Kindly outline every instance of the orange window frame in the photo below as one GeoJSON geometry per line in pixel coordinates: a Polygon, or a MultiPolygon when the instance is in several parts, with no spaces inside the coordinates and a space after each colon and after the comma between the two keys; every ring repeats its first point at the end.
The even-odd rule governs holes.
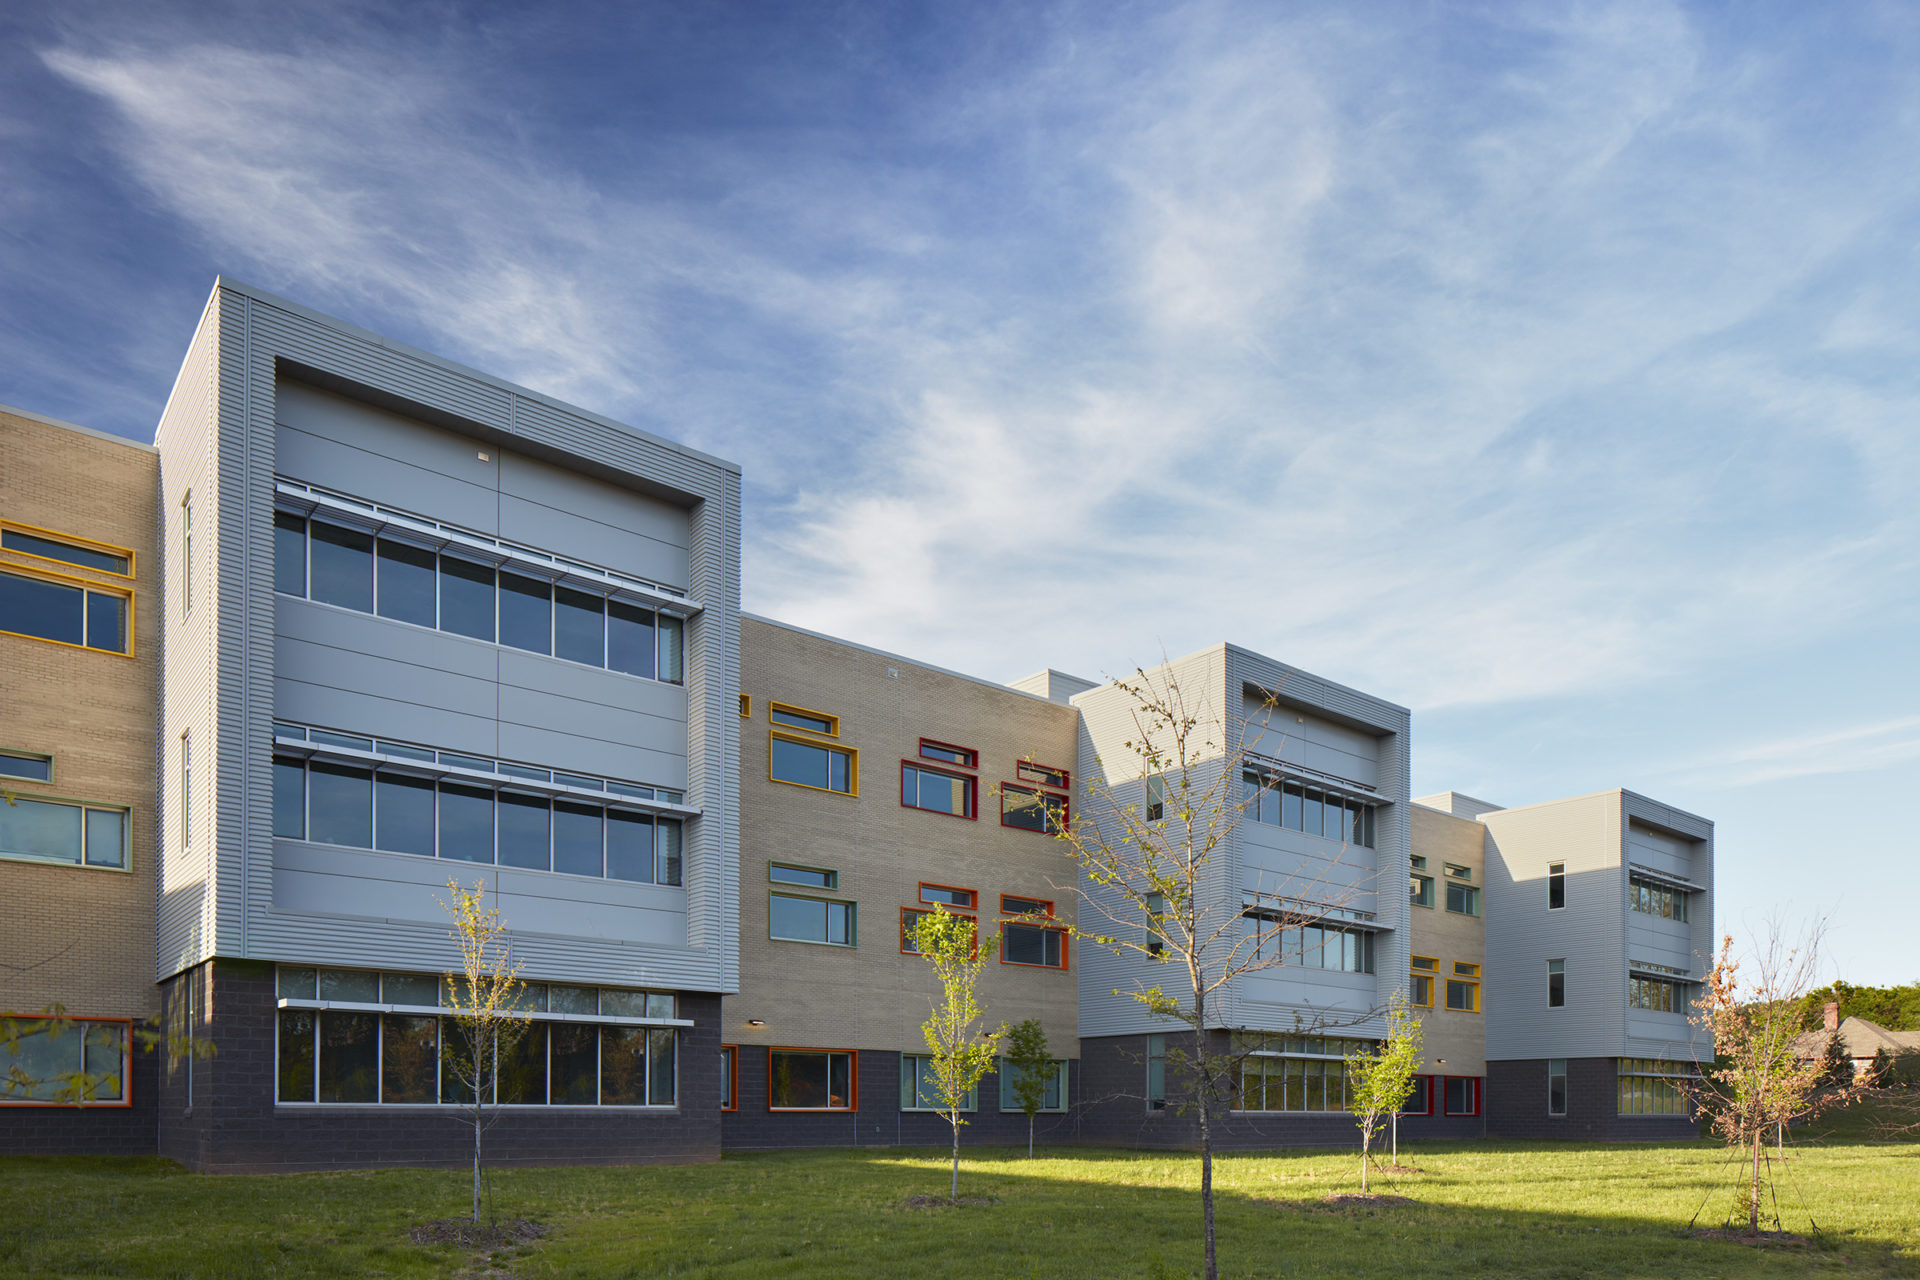
{"type": "Polygon", "coordinates": [[[976,890],[970,888],[932,882],[918,882],[916,900],[923,905],[928,906],[934,905],[923,896],[926,889],[940,889],[955,893],[963,893],[969,895],[972,904],[962,907],[952,903],[939,903],[951,912],[963,914],[969,914],[978,911],[979,896],[976,890]]]}
{"type": "Polygon", "coordinates": [[[768,1112],[785,1114],[858,1113],[859,1073],[859,1051],[855,1049],[848,1050],[800,1046],[769,1046],[767,1052],[767,1108],[768,1112]],[[773,1077],[772,1058],[777,1053],[838,1054],[849,1058],[849,1104],[841,1107],[775,1107],[772,1100],[773,1077]]]}
{"type": "MultiPolygon", "coordinates": [[[[933,907],[929,905],[901,907],[900,912],[900,954],[909,956],[920,957],[925,953],[909,948],[907,932],[910,917],[927,916],[933,914],[933,907]]],[[[966,920],[974,928],[974,955],[978,953],[978,918],[974,912],[949,907],[947,912],[966,920]]]]}
{"type": "MultiPolygon", "coordinates": [[[[127,1109],[133,1107],[131,1068],[133,1019],[98,1017],[62,1016],[62,1020],[75,1024],[110,1024],[122,1027],[120,1080],[121,1084],[121,1097],[117,1100],[66,1102],[39,1100],[0,1100],[0,1108],[77,1110],[84,1109],[127,1109]]],[[[35,1017],[22,1019],[30,1022],[41,1019],[35,1017]]],[[[81,1027],[78,1032],[84,1037],[85,1028],[81,1027]]],[[[84,1070],[84,1049],[81,1063],[84,1070]]]]}
{"type": "Polygon", "coordinates": [[[1027,760],[1016,762],[1016,779],[1021,782],[1058,791],[1069,791],[1071,787],[1071,770],[1027,760]]]}
{"type": "Polygon", "coordinates": [[[999,963],[1006,965],[1064,972],[1070,970],[1070,934],[1064,926],[1039,924],[1037,920],[1055,920],[1055,905],[1053,901],[1018,895],[1002,894],[1001,899],[1001,944],[999,948],[999,963]],[[1059,965],[1037,964],[1007,959],[1006,930],[1009,925],[1029,927],[1058,935],[1060,940],[1060,961],[1059,965]],[[1011,912],[1007,905],[1009,900],[1037,903],[1044,905],[1044,912],[1011,912]]]}

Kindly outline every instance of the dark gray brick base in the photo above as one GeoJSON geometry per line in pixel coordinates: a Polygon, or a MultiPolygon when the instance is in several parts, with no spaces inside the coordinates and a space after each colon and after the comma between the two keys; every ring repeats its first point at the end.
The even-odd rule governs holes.
{"type": "Polygon", "coordinates": [[[1698,1137],[1698,1122],[1690,1117],[1619,1115],[1615,1059],[1607,1058],[1568,1059],[1568,1115],[1561,1117],[1548,1116],[1548,1060],[1540,1059],[1489,1062],[1484,1101],[1489,1135],[1507,1138],[1582,1140],[1586,1141],[1677,1140],[1698,1137]]]}

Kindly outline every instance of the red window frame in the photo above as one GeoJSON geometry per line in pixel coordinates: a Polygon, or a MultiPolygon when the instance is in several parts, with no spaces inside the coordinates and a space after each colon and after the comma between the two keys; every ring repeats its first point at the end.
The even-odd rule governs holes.
{"type": "MultiPolygon", "coordinates": [[[[926,905],[915,907],[901,907],[901,913],[899,947],[902,955],[919,957],[924,954],[908,947],[907,931],[910,917],[932,915],[933,907],[926,905]]],[[[949,913],[967,920],[974,927],[974,950],[977,955],[978,937],[978,924],[977,917],[974,913],[948,907],[949,913]]]]}
{"type": "Polygon", "coordinates": [[[901,807],[942,816],[974,821],[978,819],[978,780],[975,776],[953,771],[954,767],[935,767],[920,759],[909,759],[903,758],[901,762],[901,807]],[[909,768],[965,782],[967,790],[966,813],[954,814],[907,803],[904,793],[905,772],[909,768]]]}
{"type": "Polygon", "coordinates": [[[979,754],[976,750],[940,740],[923,737],[919,739],[917,748],[918,758],[934,761],[936,764],[952,768],[977,770],[979,754]],[[968,759],[964,763],[927,755],[927,750],[930,746],[965,755],[968,759]]]}
{"type": "Polygon", "coordinates": [[[1016,894],[1002,894],[1000,902],[1001,908],[999,960],[1001,964],[1063,972],[1070,969],[1070,936],[1063,926],[1037,924],[1036,919],[1055,919],[1055,906],[1053,901],[1016,894]],[[1058,935],[1060,940],[1060,961],[1058,965],[1035,964],[1007,959],[1006,930],[1009,924],[1040,929],[1058,935]],[[1007,905],[1009,900],[1042,904],[1044,912],[1011,912],[1007,905]]]}
{"type": "Polygon", "coordinates": [[[1028,760],[1016,762],[1016,779],[1021,782],[1058,791],[1069,791],[1071,787],[1071,772],[1065,769],[1028,760]],[[1030,771],[1044,776],[1029,776],[1030,771]]]}
{"type": "Polygon", "coordinates": [[[1442,1088],[1441,1107],[1443,1114],[1448,1117],[1459,1118],[1479,1117],[1482,1112],[1482,1083],[1480,1077],[1469,1077],[1447,1076],[1441,1077],[1441,1081],[1461,1080],[1469,1082],[1472,1087],[1473,1106],[1471,1111],[1455,1112],[1445,1110],[1445,1097],[1444,1082],[1442,1088]]]}
{"type": "MultiPolygon", "coordinates": [[[[122,1027],[122,1048],[120,1072],[121,1097],[116,1100],[65,1102],[42,1100],[0,1100],[0,1109],[18,1108],[78,1110],[83,1109],[124,1109],[133,1107],[131,1061],[133,1049],[131,1032],[133,1019],[60,1015],[59,1020],[75,1024],[112,1024],[122,1027]]],[[[50,1019],[52,1015],[24,1015],[19,1021],[30,1022],[50,1019]]],[[[78,1034],[85,1036],[85,1027],[78,1027],[78,1034]]],[[[83,1052],[81,1067],[85,1065],[83,1052]]]]}
{"type": "Polygon", "coordinates": [[[1052,837],[1053,831],[1007,822],[1007,797],[1010,792],[1041,797],[1044,802],[1057,800],[1059,808],[1059,822],[1062,827],[1070,826],[1070,797],[1063,793],[1012,782],[1003,782],[1000,788],[1001,808],[1001,826],[1052,837]]]}
{"type": "Polygon", "coordinates": [[[962,914],[972,914],[978,911],[979,894],[976,890],[965,887],[933,882],[919,882],[916,895],[917,901],[924,906],[936,905],[925,898],[924,891],[928,889],[940,889],[955,893],[967,894],[971,900],[970,905],[962,906],[951,903],[938,903],[952,912],[962,914]]]}
{"type": "Polygon", "coordinates": [[[723,1112],[737,1112],[739,1108],[738,1073],[739,1057],[739,1046],[731,1044],[722,1044],[721,1049],[726,1058],[728,1088],[726,1097],[731,1099],[730,1105],[724,1101],[720,1109],[723,1112]]]}
{"type": "Polygon", "coordinates": [[[1434,1076],[1423,1074],[1414,1076],[1414,1092],[1400,1110],[1402,1116],[1429,1116],[1433,1115],[1434,1076]]]}
{"type": "Polygon", "coordinates": [[[772,1113],[792,1114],[839,1113],[858,1113],[858,1103],[859,1081],[858,1050],[801,1046],[767,1046],[767,1110],[772,1113]],[[850,1104],[843,1107],[775,1107],[772,1102],[772,1055],[782,1053],[840,1054],[850,1058],[849,1070],[850,1104]]]}

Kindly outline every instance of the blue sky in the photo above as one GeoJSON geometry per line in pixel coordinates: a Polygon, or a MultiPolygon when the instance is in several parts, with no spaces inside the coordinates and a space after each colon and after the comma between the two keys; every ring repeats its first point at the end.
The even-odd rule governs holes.
{"type": "Polygon", "coordinates": [[[1721,926],[1829,915],[1828,971],[1861,983],[1920,980],[1913,803],[1920,778],[1920,78],[1920,11],[1898,4],[693,5],[22,4],[0,18],[0,400],[146,440],[218,271],[744,464],[747,608],[998,680],[1050,665],[1100,677],[1227,638],[1414,708],[1416,793],[1451,788],[1514,805],[1624,785],[1717,820],[1721,926]]]}

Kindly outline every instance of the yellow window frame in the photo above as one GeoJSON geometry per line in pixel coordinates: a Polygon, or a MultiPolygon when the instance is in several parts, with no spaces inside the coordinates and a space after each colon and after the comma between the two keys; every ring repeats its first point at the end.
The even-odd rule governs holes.
{"type": "MultiPolygon", "coordinates": [[[[27,565],[0,560],[0,570],[32,579],[54,582],[121,598],[126,602],[127,650],[122,652],[59,640],[0,628],[0,635],[8,635],[116,658],[133,659],[137,653],[136,594],[132,587],[105,583],[64,573],[41,569],[38,565],[27,565]]],[[[102,570],[104,576],[121,576],[102,570]]],[[[25,555],[29,553],[9,552],[6,554],[25,555]]],[[[45,558],[28,556],[37,560],[45,558]]]]}
{"type": "Polygon", "coordinates": [[[9,519],[0,519],[0,531],[10,529],[58,542],[69,543],[79,548],[125,557],[129,566],[126,573],[96,568],[12,548],[3,548],[7,554],[118,578],[131,582],[137,577],[137,557],[133,549],[56,530],[40,527],[9,519]]]}
{"type": "Polygon", "coordinates": [[[780,728],[770,729],[767,765],[769,782],[820,791],[829,794],[858,798],[859,793],[859,753],[857,748],[837,743],[831,743],[800,733],[789,732],[780,728]],[[841,753],[849,757],[849,789],[844,792],[778,778],[771,775],[772,744],[777,739],[822,750],[841,753]]]}
{"type": "Polygon", "coordinates": [[[770,723],[778,725],[779,729],[828,737],[839,738],[841,729],[841,719],[837,716],[792,704],[769,700],[767,704],[770,723]],[[784,712],[791,715],[812,718],[826,723],[830,726],[825,730],[814,730],[800,726],[781,724],[773,719],[775,712],[784,712]]]}

